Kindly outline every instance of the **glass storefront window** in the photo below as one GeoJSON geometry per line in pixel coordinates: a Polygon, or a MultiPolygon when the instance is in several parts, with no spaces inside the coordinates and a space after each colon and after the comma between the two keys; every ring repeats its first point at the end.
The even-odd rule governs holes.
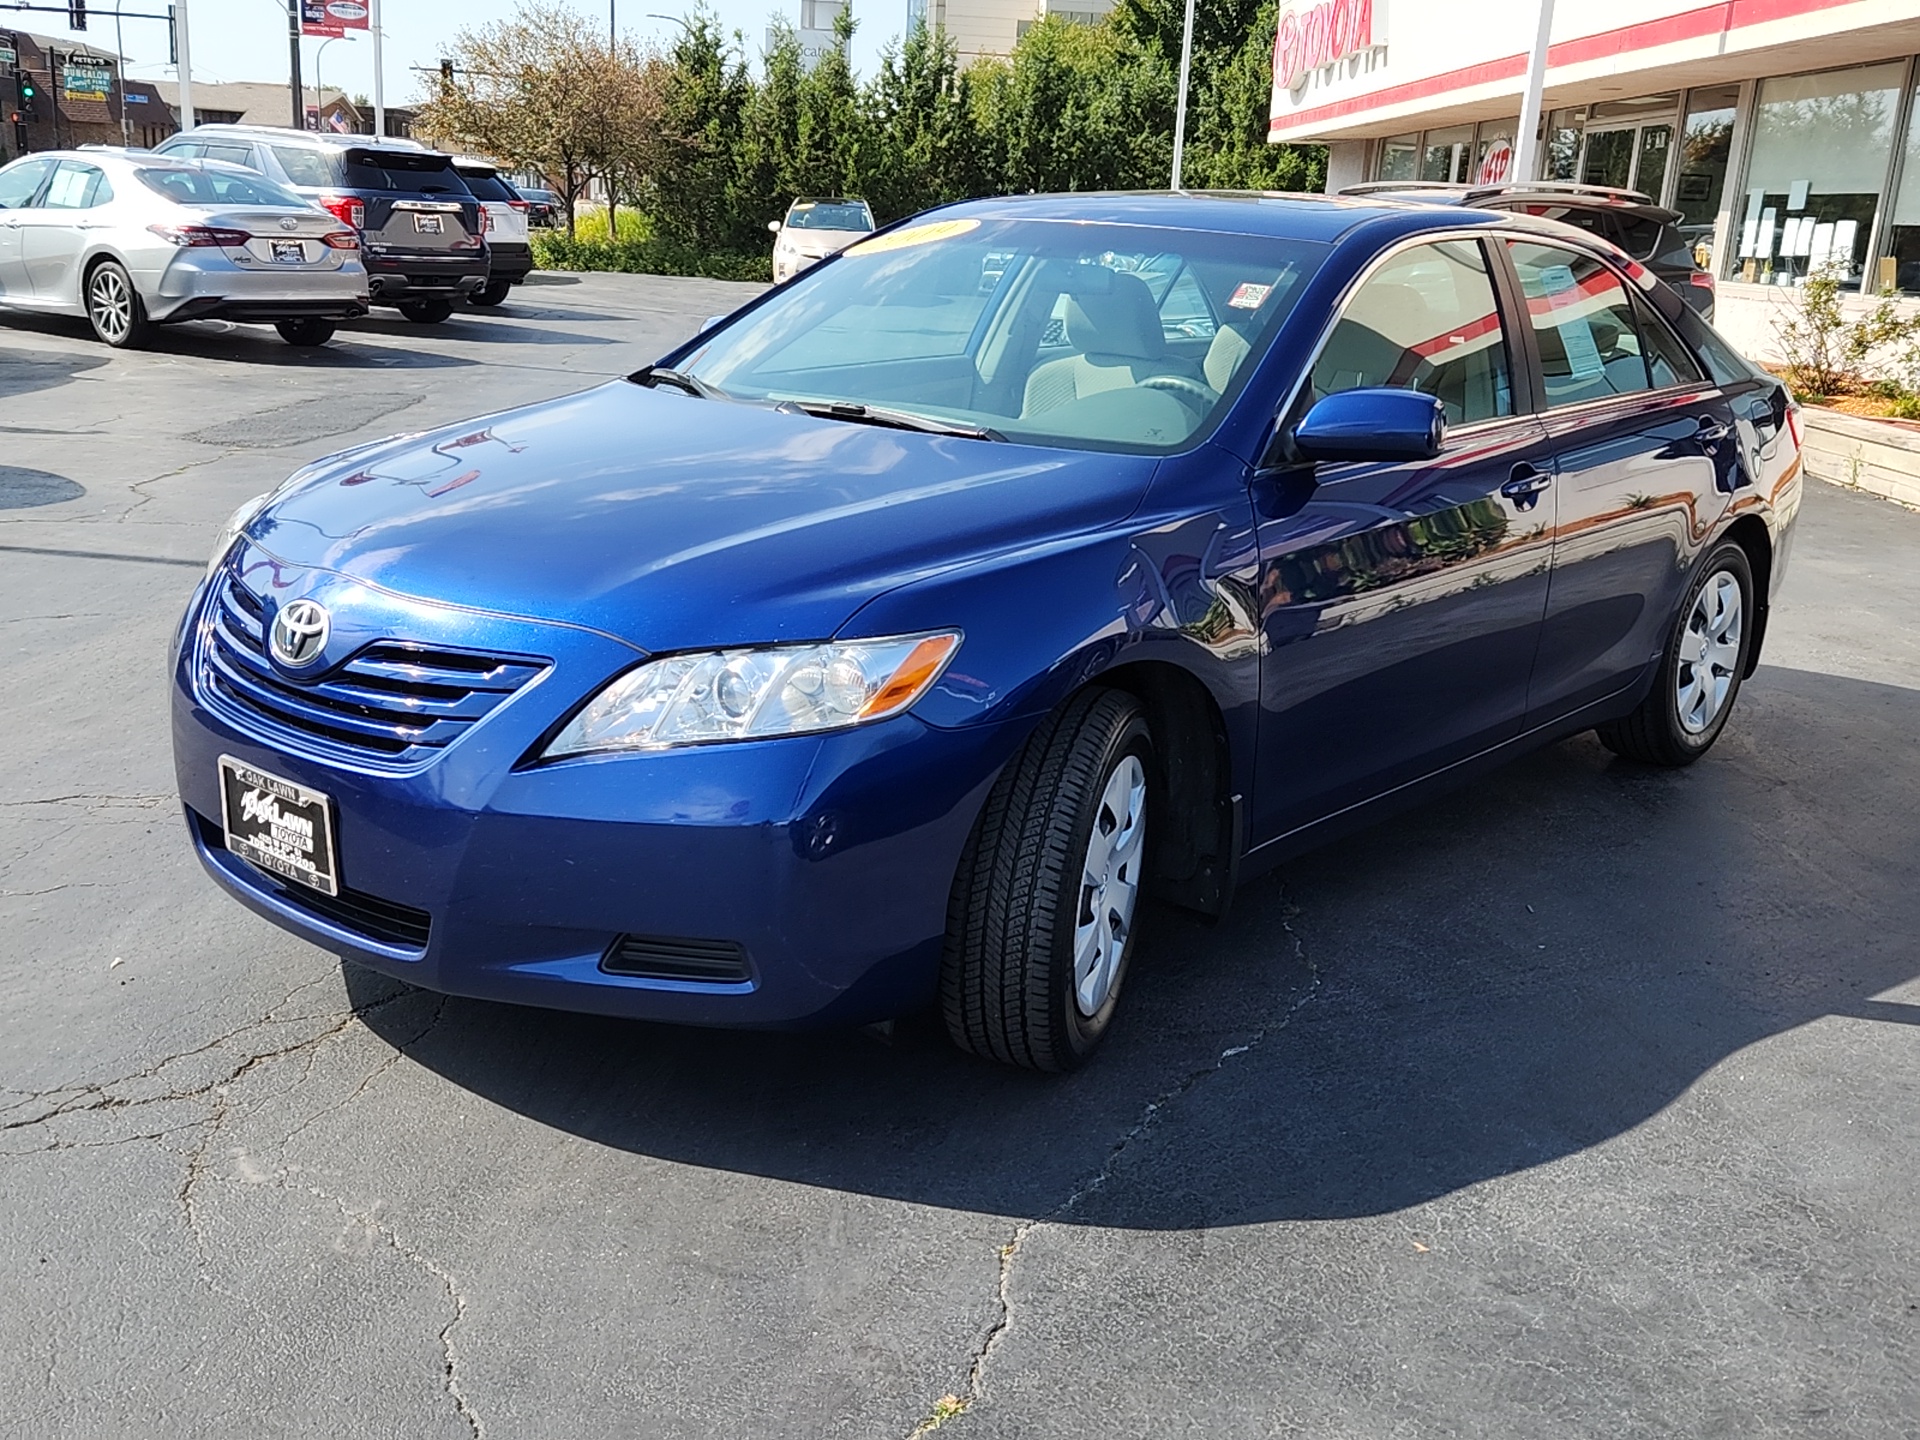
{"type": "Polygon", "coordinates": [[[1473,183],[1481,185],[1502,184],[1519,178],[1512,173],[1515,151],[1513,138],[1518,126],[1515,121],[1484,122],[1479,126],[1472,178],[1473,183]]]}
{"type": "Polygon", "coordinates": [[[1737,84],[1691,91],[1679,145],[1673,206],[1681,215],[1680,231],[1694,248],[1695,262],[1703,268],[1709,265],[1724,187],[1739,92],[1737,84]]]}
{"type": "Polygon", "coordinates": [[[1903,61],[1844,70],[1769,79],[1761,83],[1744,196],[1737,210],[1727,277],[1754,283],[1795,284],[1817,269],[1831,269],[1847,289],[1860,289],[1887,166],[1904,65],[1903,61]]]}
{"type": "Polygon", "coordinates": [[[1584,108],[1571,108],[1551,111],[1546,129],[1542,178],[1557,181],[1573,181],[1576,176],[1583,132],[1584,108]]]}
{"type": "Polygon", "coordinates": [[[1385,182],[1417,179],[1420,135],[1416,133],[1390,137],[1382,141],[1376,178],[1385,182]]]}
{"type": "Polygon", "coordinates": [[[1422,163],[1419,178],[1424,181],[1453,182],[1458,183],[1467,181],[1474,148],[1475,126],[1469,125],[1426,131],[1422,163]]]}
{"type": "Polygon", "coordinates": [[[1890,218],[1885,252],[1878,263],[1878,287],[1881,291],[1909,295],[1920,295],[1920,105],[1916,105],[1910,118],[1903,151],[1901,176],[1890,218]]]}

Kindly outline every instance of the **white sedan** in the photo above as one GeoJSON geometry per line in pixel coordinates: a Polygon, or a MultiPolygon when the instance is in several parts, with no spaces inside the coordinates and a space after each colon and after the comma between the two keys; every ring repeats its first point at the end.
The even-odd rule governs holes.
{"type": "Polygon", "coordinates": [[[768,229],[776,235],[772,266],[774,283],[782,283],[818,261],[841,250],[876,228],[871,210],[863,199],[803,198],[795,199],[783,221],[768,221],[768,229]]]}
{"type": "Polygon", "coordinates": [[[83,150],[36,153],[0,168],[0,306],[87,317],[99,339],[116,348],[140,346],[155,325],[209,318],[275,324],[285,341],[296,346],[324,345],[339,320],[368,313],[368,281],[356,232],[295,194],[249,170],[222,162],[161,157],[139,152],[83,150]]]}

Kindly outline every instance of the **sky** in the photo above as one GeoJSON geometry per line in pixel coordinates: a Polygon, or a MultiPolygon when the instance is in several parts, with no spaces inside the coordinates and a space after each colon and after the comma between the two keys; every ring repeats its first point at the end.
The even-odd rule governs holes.
{"type": "MultiPolygon", "coordinates": [[[[251,81],[288,83],[286,0],[185,0],[190,7],[190,45],[194,79],[200,83],[251,81]]],[[[462,26],[478,26],[513,13],[516,0],[382,0],[387,103],[401,105],[424,97],[429,80],[412,66],[436,73],[443,49],[462,26]]],[[[326,43],[318,62],[325,89],[372,95],[373,65],[369,35],[333,41],[303,40],[303,70],[306,83],[313,86],[316,49],[326,43]]],[[[905,28],[906,0],[853,0],[857,28],[851,60],[863,76],[875,72],[881,47],[905,28]]],[[[673,21],[650,16],[686,14],[693,0],[613,0],[622,34],[631,41],[665,48],[677,28],[673,21]]],[[[798,25],[800,0],[708,0],[727,28],[746,32],[746,52],[757,62],[770,18],[779,12],[798,25]]],[[[92,0],[88,30],[81,36],[56,23],[58,15],[0,11],[0,28],[18,28],[42,35],[78,38],[107,51],[115,48],[114,0],[92,0]]],[[[172,79],[165,22],[125,19],[122,23],[129,74],[135,78],[172,79]]],[[[164,14],[168,0],[117,0],[123,13],[164,14]]],[[[572,0],[572,7],[603,22],[608,16],[607,0],[572,0]]]]}

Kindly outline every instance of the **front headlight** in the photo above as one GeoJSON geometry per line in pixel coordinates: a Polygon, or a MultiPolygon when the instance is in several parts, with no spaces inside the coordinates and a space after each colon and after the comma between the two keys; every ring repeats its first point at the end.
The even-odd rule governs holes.
{"type": "Polygon", "coordinates": [[[611,683],[572,719],[544,751],[545,759],[598,751],[651,750],[685,745],[823,732],[883,719],[908,709],[936,682],[962,640],[958,631],[897,637],[673,655],[648,662],[611,683]]]}
{"type": "Polygon", "coordinates": [[[254,518],[270,499],[272,492],[267,492],[246,501],[230,516],[223,526],[207,566],[206,576],[210,577],[224,559],[246,525],[254,518]]]}

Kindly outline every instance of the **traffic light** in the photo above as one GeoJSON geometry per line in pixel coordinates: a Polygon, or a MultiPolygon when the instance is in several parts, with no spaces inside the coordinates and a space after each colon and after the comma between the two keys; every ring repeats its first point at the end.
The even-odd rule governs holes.
{"type": "Polygon", "coordinates": [[[85,31],[87,27],[87,13],[86,0],[69,0],[69,28],[75,31],[85,31]]]}
{"type": "Polygon", "coordinates": [[[33,78],[25,72],[21,72],[16,75],[16,83],[20,110],[27,118],[33,118],[36,110],[37,94],[37,87],[33,78]]]}
{"type": "Polygon", "coordinates": [[[439,62],[440,66],[441,83],[443,94],[450,94],[454,87],[455,66],[452,59],[443,59],[439,62]]]}

